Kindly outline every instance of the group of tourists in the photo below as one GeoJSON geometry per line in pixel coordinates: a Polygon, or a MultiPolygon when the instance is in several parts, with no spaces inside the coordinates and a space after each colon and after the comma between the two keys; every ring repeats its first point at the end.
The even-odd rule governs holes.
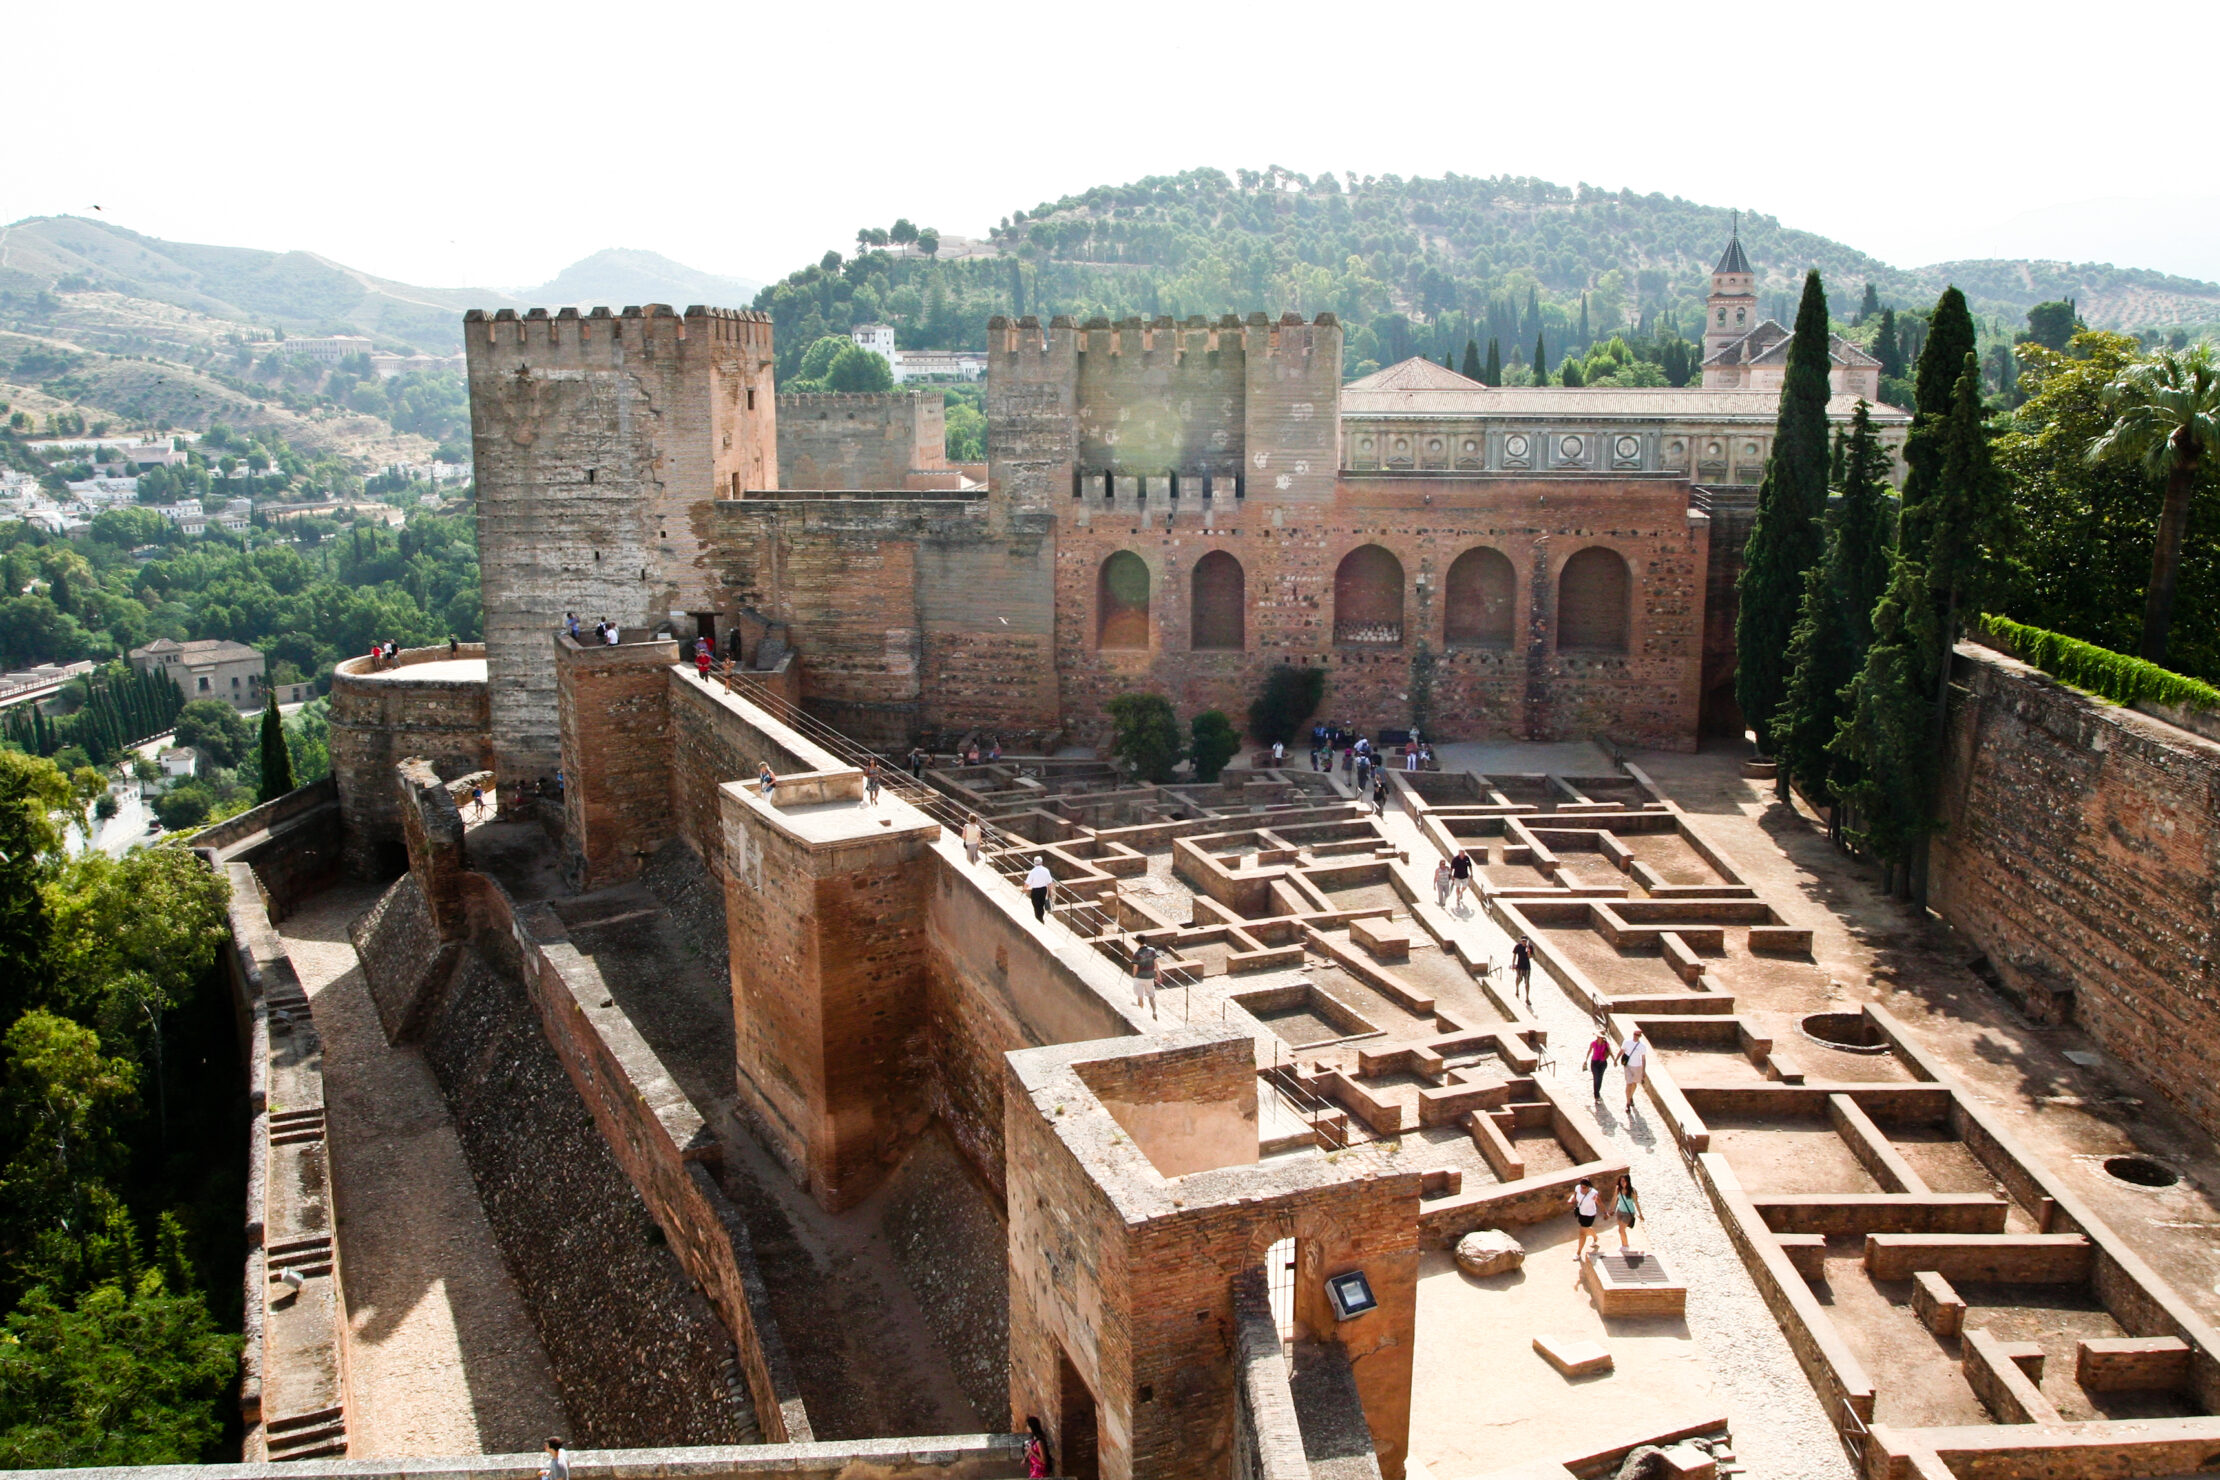
{"type": "MultiPolygon", "coordinates": [[[[1579,1225],[1574,1260],[1578,1262],[1589,1254],[1591,1242],[1597,1255],[1602,1252],[1601,1235],[1594,1225],[1603,1210],[1603,1195],[1594,1181],[1584,1175],[1576,1183],[1569,1199],[1579,1225]]],[[[1615,1194],[1611,1200],[1611,1218],[1617,1228],[1621,1253],[1632,1252],[1628,1235],[1644,1215],[1630,1173],[1622,1172],[1618,1176],[1615,1194]]]]}
{"type": "MultiPolygon", "coordinates": [[[[618,646],[620,629],[617,624],[604,620],[596,623],[593,630],[593,645],[618,646]]],[[[575,612],[565,612],[564,632],[574,641],[583,644],[586,640],[581,634],[581,621],[575,612]]]]}
{"type": "MultiPolygon", "coordinates": [[[[1313,725],[1310,737],[1310,762],[1312,770],[1333,773],[1337,763],[1343,776],[1351,781],[1359,797],[1373,792],[1377,810],[1384,805],[1384,780],[1379,773],[1390,766],[1390,760],[1366,737],[1343,724],[1321,722],[1313,725]]],[[[1433,767],[1434,762],[1431,750],[1414,727],[1401,747],[1403,768],[1412,772],[1433,767]]],[[[1284,745],[1273,744],[1273,764],[1278,765],[1284,757],[1284,745]]]]}

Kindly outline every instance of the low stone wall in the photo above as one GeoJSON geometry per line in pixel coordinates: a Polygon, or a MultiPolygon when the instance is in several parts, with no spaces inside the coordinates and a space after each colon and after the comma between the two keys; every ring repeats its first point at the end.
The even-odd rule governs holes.
{"type": "MultiPolygon", "coordinates": [[[[1932,845],[1929,903],[1985,951],[2004,988],[2038,1021],[2073,1020],[2122,1061],[2149,1065],[2208,1061],[2220,1051],[2220,910],[2211,882],[2220,872],[2220,743],[2061,685],[2035,669],[1985,648],[1963,643],[1957,649],[1941,810],[1944,828],[1932,845]]],[[[2208,1132],[2220,1136],[2220,1082],[2206,1073],[2153,1074],[2152,1086],[2208,1132]]]]}
{"type": "Polygon", "coordinates": [[[336,779],[330,775],[199,832],[192,837],[193,847],[211,850],[225,863],[244,862],[253,867],[274,918],[282,918],[301,900],[325,888],[339,877],[342,867],[343,834],[336,779]]]}
{"type": "Polygon", "coordinates": [[[242,862],[220,865],[230,886],[230,941],[222,958],[236,1007],[247,1025],[249,1092],[252,1116],[248,1140],[241,1412],[245,1425],[241,1453],[251,1461],[345,1455],[347,1442],[346,1316],[325,1131],[321,1046],[304,990],[267,911],[252,869],[242,862]]]}

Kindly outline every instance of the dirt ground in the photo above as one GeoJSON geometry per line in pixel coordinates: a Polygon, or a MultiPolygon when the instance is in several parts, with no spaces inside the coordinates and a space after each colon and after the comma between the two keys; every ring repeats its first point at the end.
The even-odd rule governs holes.
{"type": "MultiPolygon", "coordinates": [[[[1936,917],[1880,893],[1877,870],[1832,846],[1818,817],[1775,800],[1770,784],[1741,776],[1742,746],[1716,746],[1694,755],[1644,751],[1630,755],[1731,859],[1760,896],[1793,925],[1812,928],[1817,972],[1785,973],[1766,990],[1736,982],[1738,1005],[1816,1073],[1825,1050],[1802,1041],[1794,1019],[1805,1013],[1874,1002],[1889,1011],[2032,1151],[2208,1320],[2220,1318],[2220,1161],[2211,1138],[2169,1109],[2149,1080],[2076,1029],[2032,1026],[1970,968],[1980,950],[1936,917]],[[2184,1174],[2177,1186],[2155,1189],[2120,1182],[2102,1170],[2105,1158],[2130,1154],[2156,1158],[2184,1174]],[[2088,1066],[2067,1059],[2067,1052],[2096,1056],[2088,1066]]],[[[2169,1072],[2209,1073],[2206,1064],[2182,1064],[2169,1072]]]]}
{"type": "Polygon", "coordinates": [[[569,1427],[537,1335],[496,1247],[437,1083],[418,1050],[387,1045],[345,928],[377,898],[375,888],[344,885],[317,897],[279,925],[323,1039],[331,1157],[349,1322],[349,1353],[354,1422],[349,1455],[356,1459],[535,1451],[545,1436],[569,1427]]]}

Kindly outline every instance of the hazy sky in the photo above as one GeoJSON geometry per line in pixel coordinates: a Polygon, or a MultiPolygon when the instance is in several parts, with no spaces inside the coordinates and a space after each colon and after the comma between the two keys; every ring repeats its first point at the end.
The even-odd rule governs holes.
{"type": "Polygon", "coordinates": [[[703,269],[769,279],[897,214],[962,235],[1068,191],[1206,164],[1380,174],[1524,174],[1761,210],[1906,266],[1974,255],[2072,256],[2220,278],[2220,198],[2214,197],[2199,80],[2220,30],[2213,0],[2118,0],[2103,7],[1885,0],[1856,7],[1743,3],[1438,4],[964,3],[445,3],[148,5],[125,0],[98,13],[50,3],[11,11],[4,97],[18,144],[0,164],[0,220],[76,212],[175,239],[319,252],[383,276],[430,284],[532,285],[601,246],[647,247],[703,269]]]}

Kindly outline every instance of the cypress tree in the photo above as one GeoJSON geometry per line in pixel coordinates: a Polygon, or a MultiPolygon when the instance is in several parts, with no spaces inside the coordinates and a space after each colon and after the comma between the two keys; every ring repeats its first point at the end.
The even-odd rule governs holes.
{"type": "Polygon", "coordinates": [[[261,719],[260,741],[261,781],[258,802],[268,802],[285,795],[294,789],[289,751],[286,744],[274,688],[267,688],[266,703],[261,719]]]}
{"type": "MultiPolygon", "coordinates": [[[[1787,656],[1807,573],[1823,554],[1822,518],[1827,498],[1828,425],[1826,417],[1830,368],[1827,305],[1819,273],[1808,273],[1788,354],[1772,448],[1758,492],[1756,513],[1739,582],[1736,696],[1755,733],[1762,754],[1776,754],[1775,727],[1786,692],[1789,671],[1787,656]]],[[[1786,796],[1786,771],[1779,776],[1780,791],[1786,796]]]]}
{"type": "Polygon", "coordinates": [[[1847,765],[1853,778],[1837,792],[1849,816],[1844,831],[1853,844],[1872,852],[1883,862],[1885,890],[1904,893],[1909,883],[1909,863],[1929,832],[1938,751],[1933,741],[1929,693],[1935,686],[1936,627],[1925,568],[1900,551],[1892,552],[1890,585],[1873,612],[1874,640],[1847,697],[1849,717],[1830,750],[1837,761],[1847,765]]]}
{"type": "Polygon", "coordinates": [[[1593,342],[1590,327],[1587,293],[1583,292],[1580,299],[1580,312],[1579,343],[1584,348],[1593,342]]]}
{"type": "Polygon", "coordinates": [[[1858,767],[1828,752],[1849,713],[1850,688],[1863,666],[1873,639],[1873,611],[1888,583],[1891,528],[1887,457],[1873,432],[1866,402],[1858,401],[1844,456],[1843,494],[1827,516],[1827,538],[1824,558],[1807,572],[1798,618],[1789,646],[1790,681],[1776,729],[1778,763],[1817,800],[1832,802],[1858,775],[1858,767]]]}
{"type": "Polygon", "coordinates": [[[1940,296],[1930,321],[1928,335],[1914,372],[1914,417],[1903,452],[1907,469],[1902,491],[1904,509],[1908,512],[1933,494],[1940,473],[1941,451],[1936,427],[1949,411],[1965,356],[1976,350],[1976,330],[1961,291],[1952,285],[1940,296]]]}
{"type": "Polygon", "coordinates": [[[1903,350],[1893,308],[1887,308],[1882,311],[1874,352],[1880,363],[1880,375],[1885,379],[1902,379],[1904,372],[1903,350]]]}
{"type": "Polygon", "coordinates": [[[1485,375],[1479,356],[1476,340],[1469,338],[1464,350],[1463,362],[1460,373],[1469,379],[1485,383],[1485,375]]]}
{"type": "Polygon", "coordinates": [[[1575,360],[1568,354],[1560,369],[1560,378],[1562,385],[1568,388],[1580,388],[1583,384],[1583,373],[1579,362],[1575,360]]]}
{"type": "MultiPolygon", "coordinates": [[[[1846,432],[1839,425],[1835,430],[1829,470],[1829,487],[1838,489],[1843,487],[1846,474],[1846,432]]],[[[1864,404],[1860,401],[1861,410],[1864,404]]]]}
{"type": "Polygon", "coordinates": [[[1499,340],[1492,336],[1489,341],[1487,357],[1482,377],[1483,382],[1491,386],[1500,387],[1503,382],[1503,368],[1499,340]]]}
{"type": "Polygon", "coordinates": [[[1543,336],[1537,333],[1533,363],[1533,383],[1537,386],[1547,386],[1550,382],[1543,336]]]}

